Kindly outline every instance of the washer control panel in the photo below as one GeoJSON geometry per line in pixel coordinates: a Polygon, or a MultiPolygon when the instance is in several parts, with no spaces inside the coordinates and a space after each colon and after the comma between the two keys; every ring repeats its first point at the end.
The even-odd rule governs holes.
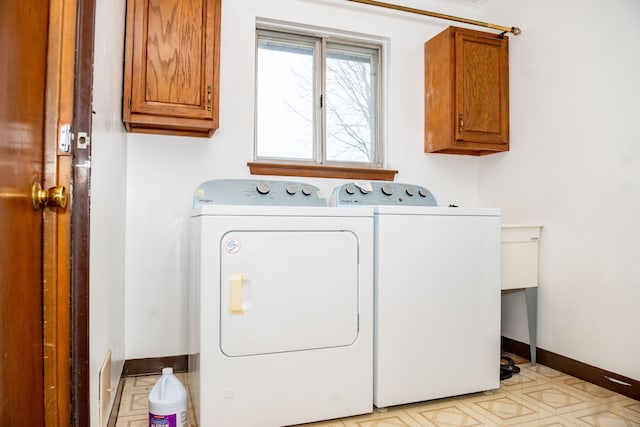
{"type": "Polygon", "coordinates": [[[334,189],[333,199],[336,206],[354,206],[361,205],[365,206],[380,205],[423,206],[438,206],[432,193],[422,186],[410,184],[387,182],[375,182],[363,181],[361,182],[353,182],[344,184],[334,189]]]}
{"type": "Polygon", "coordinates": [[[245,179],[222,179],[203,182],[196,190],[194,197],[194,206],[205,205],[250,205],[263,206],[268,205],[291,206],[327,206],[327,201],[320,190],[315,186],[306,183],[287,181],[276,181],[245,179]]]}

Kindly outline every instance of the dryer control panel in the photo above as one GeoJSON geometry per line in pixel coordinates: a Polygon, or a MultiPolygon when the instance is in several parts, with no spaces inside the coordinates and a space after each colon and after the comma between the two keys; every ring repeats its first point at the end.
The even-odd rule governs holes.
{"type": "Polygon", "coordinates": [[[270,205],[279,206],[327,206],[327,200],[318,188],[310,184],[290,181],[275,181],[244,179],[221,179],[207,181],[203,183],[196,189],[194,197],[194,206],[207,205],[247,205],[266,206],[270,205]]]}
{"type": "Polygon", "coordinates": [[[356,182],[358,181],[344,184],[336,188],[333,195],[333,203],[337,206],[373,206],[388,205],[411,206],[438,206],[432,193],[422,186],[410,184],[387,182],[356,182]]]}

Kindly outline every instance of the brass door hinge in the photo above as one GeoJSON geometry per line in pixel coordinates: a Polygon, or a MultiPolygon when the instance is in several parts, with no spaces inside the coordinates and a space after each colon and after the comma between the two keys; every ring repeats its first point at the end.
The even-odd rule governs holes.
{"type": "Polygon", "coordinates": [[[212,93],[212,89],[210,85],[208,85],[207,88],[207,110],[210,111],[211,111],[212,105],[212,98],[211,100],[212,93]]]}
{"type": "Polygon", "coordinates": [[[459,124],[458,122],[459,128],[459,132],[462,133],[463,131],[464,122],[463,119],[463,115],[461,112],[459,115],[459,124]]]}

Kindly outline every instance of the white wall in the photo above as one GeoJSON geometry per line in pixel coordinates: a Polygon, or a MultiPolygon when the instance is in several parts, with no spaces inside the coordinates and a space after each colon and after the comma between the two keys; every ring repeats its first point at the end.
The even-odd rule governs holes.
{"type": "MultiPolygon", "coordinates": [[[[640,2],[633,0],[602,2],[595,0],[552,1],[494,0],[481,9],[485,16],[504,25],[517,25],[523,29],[522,35],[510,38],[511,151],[482,159],[479,166],[479,200],[482,205],[495,205],[503,208],[503,221],[513,223],[543,223],[540,269],[538,345],[547,350],[640,380],[640,336],[637,331],[640,321],[640,272],[637,268],[640,250],[640,143],[636,126],[640,115],[640,58],[638,54],[640,2]]],[[[528,343],[524,299],[521,293],[503,297],[503,335],[528,343]]]]}
{"type": "Polygon", "coordinates": [[[124,292],[125,282],[124,269],[125,239],[126,137],[121,119],[122,65],[123,52],[125,0],[96,1],[96,26],[94,54],[93,128],[92,132],[90,245],[90,394],[91,426],[98,426],[99,391],[98,375],[108,351],[112,352],[111,382],[113,389],[112,396],[113,400],[125,358],[124,339],[124,292]]]}
{"type": "MultiPolygon", "coordinates": [[[[187,138],[132,134],[128,136],[127,169],[126,358],[133,358],[186,354],[186,289],[185,252],[186,222],[191,210],[193,192],[200,183],[209,179],[250,177],[246,162],[252,161],[253,139],[255,28],[256,17],[269,18],[382,36],[390,39],[387,117],[388,168],[400,170],[395,181],[421,183],[433,191],[440,203],[473,206],[477,204],[477,158],[461,156],[424,155],[423,148],[423,42],[447,27],[445,22],[351,3],[341,0],[245,0],[241,1],[224,1],[222,5],[220,127],[212,139],[187,138]]],[[[446,13],[473,15],[477,9],[449,1],[446,13]]],[[[337,180],[307,179],[328,193],[341,182],[337,180]]],[[[442,7],[441,1],[414,1],[413,7],[442,7]]]]}

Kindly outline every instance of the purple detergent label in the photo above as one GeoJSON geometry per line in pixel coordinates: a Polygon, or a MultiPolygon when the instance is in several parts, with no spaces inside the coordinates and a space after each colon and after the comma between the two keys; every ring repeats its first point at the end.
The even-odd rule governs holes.
{"type": "Polygon", "coordinates": [[[178,427],[176,418],[176,414],[164,415],[156,415],[149,412],[149,427],[178,427]]]}

